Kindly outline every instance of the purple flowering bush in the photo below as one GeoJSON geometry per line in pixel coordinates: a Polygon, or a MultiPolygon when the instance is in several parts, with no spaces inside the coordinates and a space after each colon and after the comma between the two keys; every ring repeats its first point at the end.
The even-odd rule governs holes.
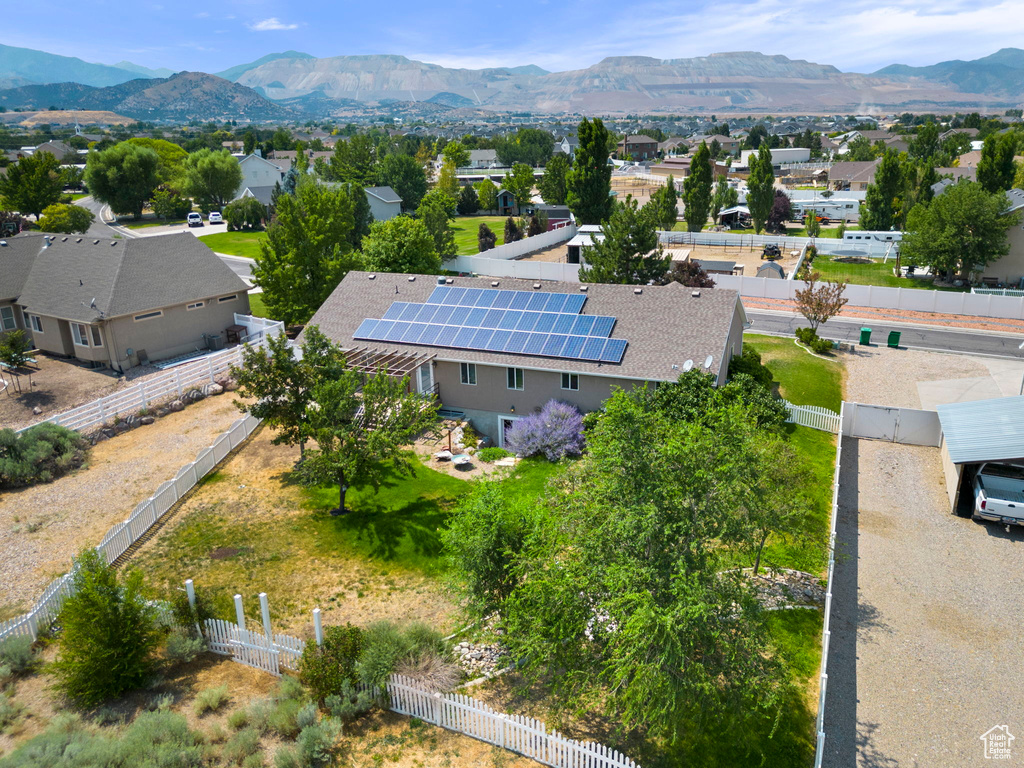
{"type": "Polygon", "coordinates": [[[583,418],[579,411],[572,405],[552,399],[546,403],[540,412],[515,421],[513,425],[505,434],[506,446],[512,451],[521,456],[526,457],[542,454],[550,461],[554,462],[566,456],[578,456],[582,453],[585,443],[583,435],[583,418]]]}

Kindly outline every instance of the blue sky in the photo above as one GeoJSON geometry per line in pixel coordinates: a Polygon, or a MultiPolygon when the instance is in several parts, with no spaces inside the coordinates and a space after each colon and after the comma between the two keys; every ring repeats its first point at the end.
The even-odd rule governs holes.
{"type": "Polygon", "coordinates": [[[17,23],[0,28],[0,42],[112,64],[124,59],[146,66],[214,72],[275,52],[293,49],[320,56],[390,53],[448,66],[482,67],[536,64],[553,71],[588,67],[606,56],[643,55],[659,58],[680,58],[726,51],[753,50],[834,65],[844,71],[870,72],[889,63],[928,64],[953,58],[974,59],[1008,46],[1024,47],[1024,17],[1019,0],[899,0],[887,5],[861,0],[827,3],[817,0],[721,0],[717,2],[646,0],[452,0],[442,3],[405,0],[355,1],[216,0],[212,3],[159,0],[89,0],[33,0],[30,13],[18,14],[17,23]]]}

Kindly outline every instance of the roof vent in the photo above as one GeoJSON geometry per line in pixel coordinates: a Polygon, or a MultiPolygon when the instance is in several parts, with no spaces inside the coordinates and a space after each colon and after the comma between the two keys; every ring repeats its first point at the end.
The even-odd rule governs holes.
{"type": "Polygon", "coordinates": [[[579,289],[582,292],[587,292],[588,290],[588,286],[584,285],[581,285],[579,289]]]}
{"type": "Polygon", "coordinates": [[[708,370],[711,366],[713,361],[713,356],[709,355],[704,362],[704,368],[708,370]]]}
{"type": "Polygon", "coordinates": [[[97,245],[99,243],[99,239],[95,239],[93,242],[94,245],[97,245]]]}
{"type": "Polygon", "coordinates": [[[112,247],[117,245],[117,241],[116,240],[112,240],[110,244],[112,247]]]}
{"type": "Polygon", "coordinates": [[[691,293],[691,297],[696,298],[700,297],[701,293],[700,290],[693,290],[691,293]]]}
{"type": "Polygon", "coordinates": [[[437,276],[436,281],[437,285],[444,285],[445,283],[446,278],[443,276],[437,276]]]}
{"type": "Polygon", "coordinates": [[[454,282],[453,278],[449,277],[445,279],[446,286],[447,285],[452,285],[454,282]]]}
{"type": "Polygon", "coordinates": [[[5,247],[8,245],[6,240],[0,240],[0,247],[5,247]]]}
{"type": "Polygon", "coordinates": [[[491,282],[491,286],[495,288],[497,288],[498,287],[500,283],[496,280],[491,282]]]}
{"type": "Polygon", "coordinates": [[[66,236],[61,239],[62,242],[67,242],[68,238],[67,236],[66,236]]]}
{"type": "Polygon", "coordinates": [[[76,243],[81,243],[83,239],[83,238],[80,237],[76,239],[76,243]]]}
{"type": "Polygon", "coordinates": [[[408,279],[409,282],[413,282],[416,280],[416,276],[409,276],[408,279]]]}
{"type": "Polygon", "coordinates": [[[534,283],[533,286],[534,289],[538,290],[541,288],[541,284],[538,282],[539,283],[534,283]]]}
{"type": "Polygon", "coordinates": [[[633,291],[635,295],[641,295],[643,291],[644,290],[640,287],[636,287],[633,291]]]}
{"type": "Polygon", "coordinates": [[[371,280],[375,279],[376,275],[374,274],[369,274],[367,278],[371,280]]]}

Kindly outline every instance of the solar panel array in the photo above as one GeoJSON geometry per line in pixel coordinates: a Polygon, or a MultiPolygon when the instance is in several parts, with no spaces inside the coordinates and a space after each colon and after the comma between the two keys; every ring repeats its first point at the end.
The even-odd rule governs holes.
{"type": "Polygon", "coordinates": [[[625,339],[610,339],[617,318],[579,314],[586,300],[584,295],[447,287],[443,286],[435,289],[426,303],[394,302],[382,319],[365,319],[353,336],[358,339],[571,359],[592,362],[620,363],[628,343],[625,339]]]}

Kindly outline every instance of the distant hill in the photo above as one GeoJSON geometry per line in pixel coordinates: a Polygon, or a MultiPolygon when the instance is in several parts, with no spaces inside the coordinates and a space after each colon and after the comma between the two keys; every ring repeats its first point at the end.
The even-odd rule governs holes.
{"type": "Polygon", "coordinates": [[[129,116],[137,120],[153,120],[230,119],[243,116],[251,120],[270,120],[294,117],[294,113],[282,106],[269,101],[251,89],[205,73],[183,72],[163,79],[138,79],[107,88],[98,88],[72,83],[27,86],[0,92],[0,104],[9,108],[18,107],[44,109],[51,105],[64,109],[73,108],[110,111],[129,116]]]}
{"type": "Polygon", "coordinates": [[[20,77],[29,82],[40,83],[76,82],[86,85],[101,87],[119,84],[139,77],[139,73],[106,65],[89,63],[77,58],[61,56],[31,49],[0,45],[0,78],[20,77]]]}
{"type": "Polygon", "coordinates": [[[114,65],[117,68],[125,70],[149,78],[166,78],[176,73],[175,71],[167,68],[152,69],[126,61],[121,61],[114,65]]]}
{"type": "Polygon", "coordinates": [[[898,64],[888,66],[876,72],[876,76],[901,78],[917,78],[932,82],[952,85],[962,91],[1001,96],[1017,101],[1024,92],[1024,50],[1013,48],[1005,48],[989,56],[971,61],[952,60],[924,67],[914,67],[898,64]]]}
{"type": "Polygon", "coordinates": [[[216,74],[220,77],[234,82],[245,73],[266,63],[282,59],[310,59],[315,58],[309,54],[295,51],[287,51],[280,53],[274,53],[266,55],[252,62],[235,66],[216,74]]]}

